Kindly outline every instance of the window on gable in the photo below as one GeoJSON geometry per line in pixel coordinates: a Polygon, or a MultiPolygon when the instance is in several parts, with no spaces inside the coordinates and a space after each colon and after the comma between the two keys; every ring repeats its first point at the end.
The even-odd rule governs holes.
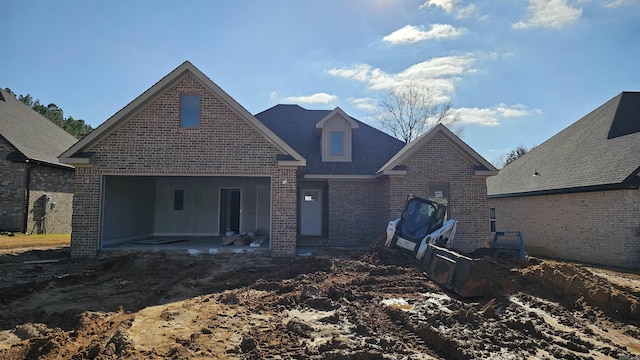
{"type": "Polygon", "coordinates": [[[333,155],[342,155],[344,152],[344,142],[343,144],[344,133],[342,132],[331,132],[330,139],[330,154],[333,155]]]}
{"type": "Polygon", "coordinates": [[[181,100],[181,126],[184,128],[199,128],[200,106],[200,95],[182,95],[181,100]]]}

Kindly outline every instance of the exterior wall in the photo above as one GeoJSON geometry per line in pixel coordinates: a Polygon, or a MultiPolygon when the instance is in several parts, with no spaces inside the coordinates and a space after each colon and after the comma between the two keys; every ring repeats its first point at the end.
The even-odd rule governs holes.
{"type": "Polygon", "coordinates": [[[167,86],[158,97],[151,101],[129,119],[123,119],[119,127],[88,150],[94,152],[93,167],[77,168],[74,183],[75,188],[72,251],[73,255],[95,255],[98,248],[98,239],[101,175],[154,175],[163,176],[182,175],[233,176],[262,176],[271,178],[272,215],[271,242],[271,256],[290,256],[295,254],[296,216],[296,184],[295,169],[278,168],[276,157],[281,152],[250,125],[191,75],[186,74],[167,86]],[[180,94],[200,94],[200,127],[184,129],[180,124],[180,94]]]}
{"type": "Polygon", "coordinates": [[[529,254],[597,264],[635,268],[640,267],[640,190],[616,190],[610,191],[488,199],[491,207],[496,209],[496,227],[498,231],[515,230],[521,231],[525,242],[525,249],[529,254]]]}
{"type": "Polygon", "coordinates": [[[46,166],[36,166],[31,172],[31,180],[29,198],[29,214],[27,224],[27,233],[71,233],[72,210],[73,196],[73,170],[57,168],[46,166]],[[46,195],[50,196],[52,200],[56,205],[49,213],[45,214],[44,209],[46,195]]]}
{"type": "Polygon", "coordinates": [[[23,231],[24,221],[26,164],[12,163],[5,158],[16,149],[5,141],[4,138],[0,137],[0,230],[17,232],[23,231]]]}
{"type": "Polygon", "coordinates": [[[0,138],[0,206],[0,230],[31,233],[71,233],[72,200],[73,196],[73,170],[68,170],[46,166],[24,163],[16,163],[6,160],[7,155],[16,149],[7,143],[4,139],[0,138]],[[44,212],[44,195],[50,195],[56,204],[55,208],[43,218],[44,212]],[[31,179],[28,206],[26,229],[24,229],[25,212],[26,180],[29,173],[31,179]]]}
{"type": "Polygon", "coordinates": [[[451,247],[464,252],[471,252],[479,248],[488,247],[491,237],[489,226],[489,207],[487,201],[486,178],[474,176],[473,163],[454,145],[443,134],[438,134],[404,162],[407,170],[407,175],[403,177],[392,177],[390,185],[390,198],[389,209],[391,215],[399,216],[404,207],[407,195],[411,194],[417,196],[427,198],[429,185],[448,184],[449,188],[448,210],[450,218],[458,221],[457,233],[451,247]]]}
{"type": "Polygon", "coordinates": [[[380,182],[371,180],[367,181],[343,180],[329,180],[328,188],[329,194],[329,246],[361,246],[370,244],[372,240],[385,232],[386,226],[380,228],[380,182]]]}

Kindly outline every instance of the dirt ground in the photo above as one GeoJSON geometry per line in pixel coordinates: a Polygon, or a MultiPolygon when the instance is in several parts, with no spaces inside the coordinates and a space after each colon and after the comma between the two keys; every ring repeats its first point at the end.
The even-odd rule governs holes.
{"type": "Polygon", "coordinates": [[[496,262],[495,267],[504,279],[513,285],[508,294],[465,300],[440,288],[402,256],[384,251],[345,256],[300,257],[293,259],[279,259],[240,254],[218,255],[156,252],[113,254],[95,259],[70,258],[68,247],[55,249],[0,253],[0,359],[102,359],[125,358],[158,359],[236,358],[241,359],[456,359],[485,358],[640,359],[640,277],[637,273],[626,273],[592,268],[575,264],[533,259],[518,263],[496,262]]]}

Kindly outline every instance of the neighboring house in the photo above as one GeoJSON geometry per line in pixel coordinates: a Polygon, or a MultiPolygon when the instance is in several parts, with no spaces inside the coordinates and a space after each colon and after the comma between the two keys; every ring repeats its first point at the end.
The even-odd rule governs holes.
{"type": "Polygon", "coordinates": [[[623,92],[606,103],[501,170],[499,175],[488,179],[489,202],[496,230],[522,230],[527,252],[532,254],[605,265],[640,268],[640,92],[623,92]]]}
{"type": "Polygon", "coordinates": [[[71,233],[72,200],[73,196],[73,167],[59,162],[57,157],[65,150],[75,143],[77,139],[15,98],[15,97],[0,88],[0,230],[5,231],[31,233],[71,233]]]}
{"type": "Polygon", "coordinates": [[[332,111],[307,110],[295,105],[279,105],[253,116],[189,62],[185,62],[61,155],[61,160],[76,166],[72,248],[73,255],[95,255],[97,251],[137,241],[142,238],[167,236],[202,237],[223,235],[228,231],[241,233],[260,230],[269,234],[270,255],[275,256],[295,256],[297,246],[362,246],[385,232],[387,221],[399,216],[408,193],[449,203],[452,217],[460,221],[458,248],[468,251],[487,245],[489,234],[485,178],[498,171],[441,124],[406,147],[401,142],[350,117],[338,108],[332,111]]]}

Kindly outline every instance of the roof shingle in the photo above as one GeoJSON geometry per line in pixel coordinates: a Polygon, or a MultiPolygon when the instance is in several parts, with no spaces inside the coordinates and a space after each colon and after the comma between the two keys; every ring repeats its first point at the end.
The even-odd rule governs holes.
{"type": "Polygon", "coordinates": [[[603,186],[625,188],[637,186],[636,182],[629,182],[640,170],[640,92],[623,92],[618,95],[520,158],[502,169],[497,176],[489,178],[487,182],[489,196],[492,197],[552,192],[568,192],[587,188],[603,186]]]}
{"type": "Polygon", "coordinates": [[[279,104],[254,116],[306,159],[306,174],[315,175],[375,175],[378,169],[383,165],[405,145],[403,142],[356,119],[351,118],[358,123],[359,128],[353,132],[352,147],[352,162],[322,162],[320,138],[314,135],[316,123],[329,114],[332,110],[309,110],[296,105],[287,105],[279,104]]]}
{"type": "Polygon", "coordinates": [[[60,166],[72,168],[68,165],[60,163],[57,157],[77,141],[77,139],[21,102],[12,95],[0,89],[0,135],[21,153],[24,158],[34,161],[38,161],[60,166]]]}

